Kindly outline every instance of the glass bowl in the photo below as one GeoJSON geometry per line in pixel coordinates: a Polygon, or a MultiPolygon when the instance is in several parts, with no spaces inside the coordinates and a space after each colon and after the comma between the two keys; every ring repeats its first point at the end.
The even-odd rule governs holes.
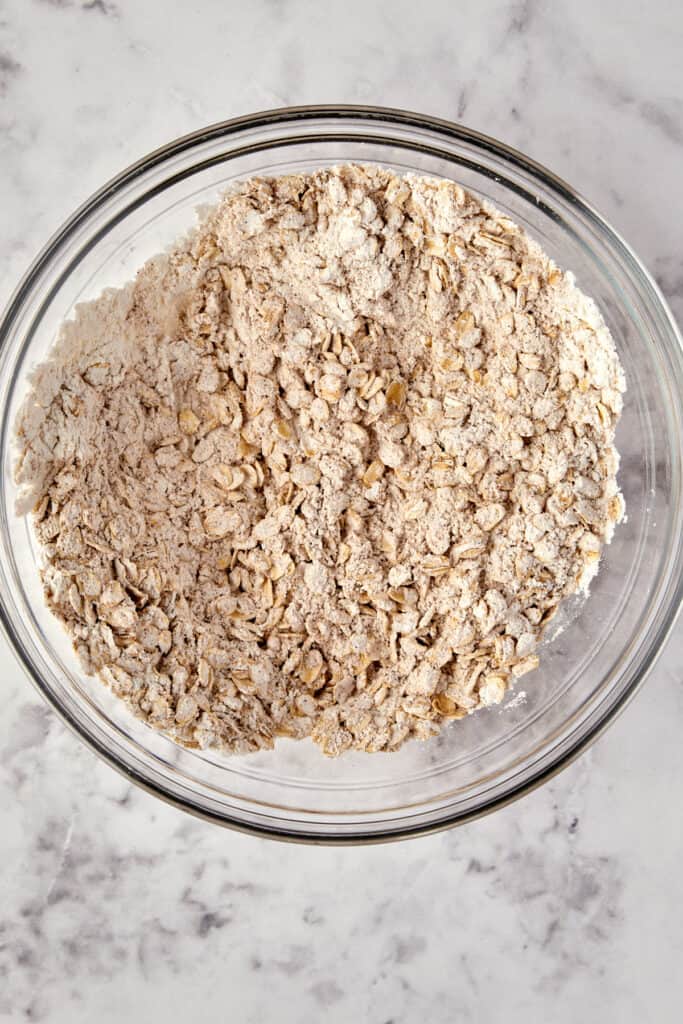
{"type": "Polygon", "coordinates": [[[82,206],[47,245],[16,290],[0,326],[0,393],[2,464],[0,507],[0,613],[7,636],[36,687],[84,741],[125,776],[173,804],[218,823],[267,836],[301,841],[355,843],[409,836],[461,823],[505,804],[551,776],[587,746],[611,722],[648,673],[674,621],[681,598],[681,461],[683,368],[681,338],[656,285],[627,245],[583,199],[554,175],[503,144],[456,125],[400,111],[357,107],[315,107],[272,111],[218,124],[166,145],[123,172],[82,206]],[[62,321],[72,315],[76,303],[131,278],[139,266],[193,225],[196,207],[212,202],[233,180],[253,175],[274,175],[349,161],[379,163],[390,168],[457,180],[521,224],[559,265],[574,272],[580,287],[597,301],[616,342],[629,385],[617,439],[628,519],[618,527],[587,601],[573,600],[544,644],[540,669],[525,677],[500,707],[479,712],[446,728],[436,740],[410,743],[392,754],[349,754],[327,761],[312,743],[279,740],[274,750],[238,758],[182,748],[133,717],[99,681],[83,674],[64,631],[44,605],[38,573],[38,551],[28,520],[14,515],[12,428],[33,367],[45,357],[62,321]]]}

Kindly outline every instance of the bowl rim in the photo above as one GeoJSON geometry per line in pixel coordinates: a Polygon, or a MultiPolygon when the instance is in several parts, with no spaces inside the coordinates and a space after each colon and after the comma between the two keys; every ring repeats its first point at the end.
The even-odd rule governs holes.
{"type": "MultiPolygon", "coordinates": [[[[649,300],[667,326],[681,358],[683,342],[678,326],[657,283],[625,240],[585,198],[554,172],[507,144],[453,121],[391,107],[345,104],[324,104],[283,107],[257,112],[217,122],[174,139],[124,168],[86,199],[49,239],[17,283],[0,320],[0,351],[4,349],[9,333],[34,285],[60,245],[74,233],[105,200],[144,173],[203,142],[229,137],[246,129],[271,128],[280,125],[324,119],[342,122],[367,120],[433,132],[455,141],[470,143],[543,182],[591,221],[635,270],[650,293],[649,300]]],[[[341,832],[325,835],[312,831],[290,829],[279,824],[277,830],[216,812],[174,795],[124,763],[82,725],[58,700],[26,655],[6,609],[4,594],[0,593],[0,627],[16,659],[40,695],[55,710],[62,721],[93,752],[133,784],[170,805],[198,818],[241,833],[279,841],[331,846],[375,845],[439,832],[479,819],[512,803],[549,781],[586,751],[620,715],[640,689],[661,654],[675,624],[683,602],[683,566],[679,565],[677,578],[672,573],[670,600],[643,662],[617,700],[601,714],[589,730],[554,761],[515,785],[509,792],[490,798],[474,809],[446,815],[435,822],[405,824],[380,833],[360,830],[352,834],[341,832]]]]}

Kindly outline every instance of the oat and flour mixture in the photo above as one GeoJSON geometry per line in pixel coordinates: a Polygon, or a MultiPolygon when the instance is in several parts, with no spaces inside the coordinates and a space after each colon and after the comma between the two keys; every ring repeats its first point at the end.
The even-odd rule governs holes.
{"type": "Polygon", "coordinates": [[[394,750],[409,738],[432,736],[445,721],[500,701],[513,679],[538,666],[538,637],[562,599],[587,583],[622,511],[613,438],[625,383],[613,344],[597,309],[519,227],[451,182],[395,175],[377,167],[347,166],[306,175],[245,182],[209,212],[189,239],[144,265],[133,284],[79,307],[74,320],[65,324],[50,361],[39,369],[18,426],[18,478],[44,552],[43,580],[49,606],[67,627],[86,670],[97,673],[138,715],[184,744],[243,752],[271,746],[276,736],[311,737],[325,752],[394,750]]]}

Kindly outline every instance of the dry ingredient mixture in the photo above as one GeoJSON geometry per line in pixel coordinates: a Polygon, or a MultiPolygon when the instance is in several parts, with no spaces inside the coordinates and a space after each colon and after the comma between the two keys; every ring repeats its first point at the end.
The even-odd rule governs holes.
{"type": "Polygon", "coordinates": [[[410,737],[428,738],[446,721],[500,701],[511,681],[538,666],[537,643],[561,599],[587,584],[622,512],[613,437],[625,382],[612,341],[596,307],[517,225],[452,182],[395,175],[378,167],[344,166],[311,174],[246,181],[223,198],[188,239],[144,265],[133,284],[78,307],[74,320],[65,323],[50,360],[37,370],[17,428],[21,452],[16,473],[46,558],[42,574],[47,602],[67,628],[86,671],[95,672],[141,717],[186,745],[246,752],[272,746],[276,736],[311,737],[326,752],[394,750],[410,737]]]}

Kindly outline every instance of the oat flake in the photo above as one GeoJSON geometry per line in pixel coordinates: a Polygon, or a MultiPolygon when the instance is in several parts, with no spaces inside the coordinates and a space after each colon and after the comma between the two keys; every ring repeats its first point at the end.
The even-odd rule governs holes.
{"type": "Polygon", "coordinates": [[[613,437],[625,383],[612,340],[596,307],[517,225],[455,184],[413,176],[400,178],[379,167],[346,166],[305,175],[247,181],[225,196],[187,240],[145,264],[132,284],[81,306],[63,328],[48,362],[38,369],[18,424],[21,509],[31,509],[44,556],[42,575],[48,605],[66,626],[86,671],[97,673],[136,714],[185,745],[245,752],[271,746],[277,736],[310,737],[326,752],[394,750],[409,738],[433,736],[444,722],[501,700],[511,681],[538,666],[537,640],[562,599],[587,584],[622,512],[613,437]]]}

